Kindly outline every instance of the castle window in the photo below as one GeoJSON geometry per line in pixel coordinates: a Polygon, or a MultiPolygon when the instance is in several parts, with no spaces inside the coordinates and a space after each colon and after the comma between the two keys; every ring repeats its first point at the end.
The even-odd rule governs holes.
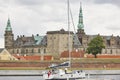
{"type": "Polygon", "coordinates": [[[46,53],[46,49],[44,49],[44,53],[46,53]]]}
{"type": "Polygon", "coordinates": [[[34,53],[34,49],[33,48],[31,52],[34,53]]]}
{"type": "Polygon", "coordinates": [[[19,53],[19,50],[17,48],[17,53],[19,53]]]}
{"type": "Polygon", "coordinates": [[[13,50],[13,55],[14,53],[14,48],[13,50]]]}
{"type": "Polygon", "coordinates": [[[111,52],[112,55],[112,48],[110,52],[111,52]]]}
{"type": "Polygon", "coordinates": [[[120,44],[118,40],[117,45],[119,45],[120,44]]]}
{"type": "Polygon", "coordinates": [[[52,40],[52,37],[49,38],[52,40]]]}
{"type": "Polygon", "coordinates": [[[21,53],[24,54],[25,52],[25,50],[23,49],[21,49],[21,53]]]}
{"type": "Polygon", "coordinates": [[[8,44],[7,40],[6,42],[5,40],[5,44],[8,44]]]}
{"type": "Polygon", "coordinates": [[[107,45],[110,46],[110,40],[107,40],[107,45]]]}
{"type": "Polygon", "coordinates": [[[28,53],[28,49],[26,49],[26,53],[28,53]]]}
{"type": "Polygon", "coordinates": [[[107,49],[105,49],[105,54],[107,54],[107,49]]]}
{"type": "Polygon", "coordinates": [[[41,53],[40,50],[41,49],[38,49],[38,53],[41,53]]]}

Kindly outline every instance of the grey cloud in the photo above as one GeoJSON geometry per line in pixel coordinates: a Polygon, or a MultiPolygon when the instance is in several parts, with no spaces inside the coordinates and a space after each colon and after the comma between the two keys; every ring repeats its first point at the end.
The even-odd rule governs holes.
{"type": "Polygon", "coordinates": [[[107,4],[105,3],[113,4],[119,6],[120,6],[120,0],[94,0],[95,3],[102,4],[107,4]]]}
{"type": "MultiPolygon", "coordinates": [[[[15,3],[22,5],[42,5],[47,4],[60,3],[65,3],[66,5],[67,1],[68,0],[14,0],[15,3]]],[[[75,3],[79,3],[81,1],[79,0],[70,0],[70,3],[74,4],[75,3]]],[[[84,0],[83,1],[84,3],[84,0]]]]}
{"type": "Polygon", "coordinates": [[[16,3],[22,5],[35,5],[42,4],[43,1],[41,0],[14,0],[15,2],[16,3]]]}
{"type": "Polygon", "coordinates": [[[105,28],[112,31],[119,31],[120,29],[120,27],[115,25],[112,25],[107,27],[105,28]]]}
{"type": "Polygon", "coordinates": [[[0,8],[8,8],[9,4],[8,6],[9,2],[5,0],[0,0],[0,8]]]}
{"type": "Polygon", "coordinates": [[[56,4],[56,2],[59,3],[67,2],[64,0],[14,0],[17,4],[26,5],[38,5],[49,4],[47,3],[51,4],[55,2],[56,4]]]}

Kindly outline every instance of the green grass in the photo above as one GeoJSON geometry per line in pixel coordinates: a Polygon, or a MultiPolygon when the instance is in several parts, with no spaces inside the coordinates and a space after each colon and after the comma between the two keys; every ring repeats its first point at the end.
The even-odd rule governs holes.
{"type": "Polygon", "coordinates": [[[46,68],[36,67],[0,67],[0,70],[44,70],[46,68]]]}
{"type": "MultiPolygon", "coordinates": [[[[116,58],[118,59],[107,58],[109,59],[105,58],[105,59],[96,58],[82,58],[78,60],[72,60],[72,62],[76,62],[87,63],[100,63],[98,62],[105,63],[120,63],[120,59],[116,58]]],[[[0,62],[9,62],[10,63],[11,62],[54,62],[52,63],[57,62],[64,62],[66,60],[60,60],[46,61],[38,61],[40,60],[34,61],[29,61],[25,60],[25,61],[24,60],[18,61],[1,61],[0,59],[0,62]]]]}
{"type": "Polygon", "coordinates": [[[75,62],[88,63],[120,63],[120,59],[108,59],[104,58],[106,59],[102,59],[96,58],[97,59],[93,58],[88,58],[90,59],[84,59],[76,60],[72,61],[75,62]]]}

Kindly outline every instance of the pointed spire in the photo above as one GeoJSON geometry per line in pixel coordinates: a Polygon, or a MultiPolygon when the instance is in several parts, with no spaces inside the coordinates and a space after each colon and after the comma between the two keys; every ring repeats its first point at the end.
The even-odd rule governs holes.
{"type": "Polygon", "coordinates": [[[6,29],[6,31],[12,31],[11,24],[10,23],[10,19],[8,18],[6,29]]]}
{"type": "Polygon", "coordinates": [[[78,26],[77,24],[78,29],[84,29],[83,19],[82,8],[81,2],[80,1],[80,6],[79,17],[78,26]]]}

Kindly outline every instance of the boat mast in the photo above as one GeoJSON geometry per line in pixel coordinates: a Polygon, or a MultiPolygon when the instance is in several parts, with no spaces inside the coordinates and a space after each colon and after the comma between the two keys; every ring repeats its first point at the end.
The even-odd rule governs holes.
{"type": "Polygon", "coordinates": [[[69,4],[69,0],[67,0],[67,5],[68,11],[67,9],[68,17],[68,49],[69,55],[70,67],[71,69],[71,59],[70,46],[70,22],[69,18],[70,20],[69,14],[70,16],[69,11],[70,13],[69,4]]]}

